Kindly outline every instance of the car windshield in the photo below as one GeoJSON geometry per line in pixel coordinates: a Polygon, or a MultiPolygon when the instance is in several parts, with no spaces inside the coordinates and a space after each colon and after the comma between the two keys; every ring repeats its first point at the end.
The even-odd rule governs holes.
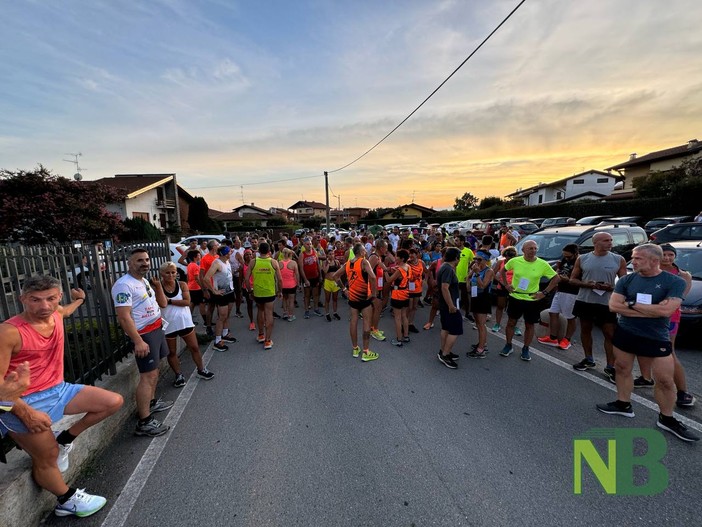
{"type": "Polygon", "coordinates": [[[679,267],[681,269],[688,271],[694,279],[702,280],[702,248],[696,249],[692,249],[678,248],[675,262],[679,267]]]}
{"type": "Polygon", "coordinates": [[[575,243],[580,235],[573,233],[542,232],[528,235],[523,238],[517,243],[516,247],[520,256],[523,244],[528,240],[534,240],[538,246],[537,256],[548,261],[560,260],[562,256],[562,250],[564,246],[570,243],[575,243]]]}

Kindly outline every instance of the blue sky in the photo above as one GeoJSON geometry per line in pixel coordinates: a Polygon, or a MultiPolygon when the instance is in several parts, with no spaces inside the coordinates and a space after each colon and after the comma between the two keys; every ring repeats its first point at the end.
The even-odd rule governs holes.
{"type": "MultiPolygon", "coordinates": [[[[1,1],[3,32],[0,56],[0,168],[31,169],[39,163],[68,178],[75,172],[63,154],[78,151],[86,180],[125,173],[176,172],[182,187],[206,198],[211,207],[227,211],[243,201],[265,207],[288,206],[300,198],[323,201],[322,170],[336,170],[361,154],[414,109],[479,43],[518,1],[354,1],[158,1],[1,1]],[[281,179],[318,176],[284,183],[281,179]]],[[[332,189],[344,206],[393,206],[410,201],[438,208],[451,207],[454,198],[468,191],[479,197],[508,194],[515,189],[624,161],[632,151],[641,154],[701,137],[702,107],[702,10],[691,0],[652,1],[606,0],[575,2],[528,0],[507,23],[417,114],[375,151],[347,169],[329,175],[332,189]]]]}

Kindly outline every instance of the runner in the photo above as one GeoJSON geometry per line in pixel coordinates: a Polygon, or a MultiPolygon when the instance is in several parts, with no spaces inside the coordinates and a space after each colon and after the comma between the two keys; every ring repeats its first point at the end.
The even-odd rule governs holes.
{"type": "Polygon", "coordinates": [[[235,295],[233,287],[233,280],[231,268],[229,261],[231,250],[227,245],[218,248],[219,258],[212,263],[204,278],[204,281],[210,292],[211,304],[217,306],[218,315],[215,327],[215,338],[214,349],[218,351],[226,351],[229,349],[225,342],[235,343],[237,339],[231,335],[228,326],[229,318],[235,299],[235,295]]]}
{"type": "Polygon", "coordinates": [[[402,348],[403,343],[410,342],[408,324],[409,292],[409,286],[412,274],[411,268],[407,263],[410,255],[408,251],[404,249],[399,249],[397,253],[398,264],[394,272],[388,277],[388,281],[391,285],[392,289],[390,302],[393,309],[394,321],[396,337],[391,340],[391,344],[402,348]]]}
{"type": "Polygon", "coordinates": [[[242,279],[242,295],[246,302],[248,318],[250,322],[249,327],[250,331],[256,331],[256,325],[253,319],[253,304],[254,304],[251,292],[253,287],[253,276],[248,273],[247,272],[251,264],[253,257],[253,251],[249,248],[244,250],[244,261],[242,279]],[[248,282],[243,281],[246,276],[249,276],[248,282]]]}
{"type": "Polygon", "coordinates": [[[313,310],[316,315],[321,317],[323,314],[318,307],[319,297],[319,291],[318,286],[320,282],[320,265],[317,252],[313,246],[310,237],[303,238],[303,245],[298,258],[298,266],[302,283],[304,287],[304,304],[305,308],[304,319],[310,319],[310,310],[313,310]]]}
{"type": "Polygon", "coordinates": [[[375,243],[374,252],[370,255],[368,259],[376,277],[377,293],[373,299],[373,312],[371,324],[371,335],[375,340],[382,341],[386,340],[384,332],[379,329],[379,324],[382,312],[383,306],[384,276],[386,269],[385,265],[383,261],[387,253],[387,242],[382,239],[378,239],[375,243]]]}
{"type": "Polygon", "coordinates": [[[408,285],[409,297],[409,305],[407,311],[408,331],[414,333],[419,333],[419,330],[414,326],[414,321],[418,306],[422,295],[424,280],[426,269],[423,262],[419,257],[419,251],[415,248],[409,249],[409,258],[408,262],[411,272],[411,279],[408,285]]]}
{"type": "Polygon", "coordinates": [[[325,277],[323,286],[325,293],[325,303],[326,321],[332,322],[332,313],[329,308],[333,308],[333,317],[337,320],[342,320],[338,314],[338,293],[341,288],[335,281],[330,278],[341,268],[339,261],[335,258],[333,249],[329,248],[327,251],[326,259],[322,264],[325,277]]]}
{"type": "Polygon", "coordinates": [[[472,358],[486,358],[487,331],[486,322],[487,315],[491,313],[491,297],[490,295],[491,287],[494,277],[494,273],[489,264],[490,254],[483,251],[478,251],[470,268],[468,279],[470,289],[471,303],[471,308],[478,332],[478,342],[474,349],[466,354],[472,358]]]}
{"type": "Polygon", "coordinates": [[[470,308],[470,297],[467,285],[467,278],[468,270],[472,263],[474,256],[472,250],[465,246],[465,236],[459,234],[454,237],[454,242],[460,253],[460,258],[456,270],[456,274],[459,281],[459,289],[461,297],[461,304],[465,313],[465,319],[474,322],[470,308]]]}
{"type": "Polygon", "coordinates": [[[459,357],[452,350],[459,335],[463,335],[463,323],[460,311],[459,285],[455,270],[460,257],[460,252],[456,247],[446,249],[441,267],[437,276],[440,318],[442,327],[440,337],[440,349],[437,356],[439,361],[448,368],[457,369],[456,361],[459,357]]]}
{"type": "Polygon", "coordinates": [[[212,299],[210,294],[211,284],[207,284],[205,280],[205,276],[213,262],[217,259],[218,255],[217,251],[220,245],[217,240],[211,239],[206,244],[207,252],[203,256],[200,262],[200,266],[199,277],[204,297],[207,301],[207,311],[205,321],[206,334],[211,337],[214,337],[214,332],[212,326],[212,318],[215,306],[212,302],[212,299]]]}
{"type": "Polygon", "coordinates": [[[270,246],[264,241],[259,247],[260,257],[256,258],[248,269],[245,281],[248,285],[250,277],[253,277],[253,297],[257,306],[258,342],[264,344],[264,350],[270,350],[273,346],[272,335],[274,323],[273,310],[273,305],[277,296],[282,296],[282,279],[278,262],[272,259],[270,253],[270,246]]]}
{"type": "Polygon", "coordinates": [[[431,307],[428,322],[423,327],[424,330],[429,330],[433,328],[435,318],[440,306],[439,297],[440,293],[437,279],[440,268],[442,264],[442,253],[439,253],[439,258],[432,261],[428,269],[427,276],[428,289],[427,290],[427,297],[431,299],[431,307]]]}
{"type": "Polygon", "coordinates": [[[191,304],[190,306],[191,314],[194,313],[195,307],[199,306],[199,312],[204,324],[207,316],[207,307],[204,301],[204,296],[199,277],[201,254],[198,249],[187,252],[187,280],[191,304]]]}
{"type": "Polygon", "coordinates": [[[576,320],[573,310],[580,287],[571,285],[570,280],[579,251],[577,244],[569,244],[563,247],[561,260],[557,264],[556,270],[559,280],[556,293],[549,309],[549,334],[537,339],[540,343],[566,350],[571,347],[571,339],[576,329],[576,320]],[[560,328],[559,315],[563,315],[567,322],[566,330],[563,339],[558,339],[560,328]]]}
{"type": "Polygon", "coordinates": [[[280,263],[280,268],[282,284],[283,298],[283,318],[291,322],[297,319],[294,314],[294,300],[296,291],[299,284],[299,271],[297,262],[293,260],[294,252],[286,246],[282,250],[283,259],[280,263]]]}
{"type": "MultiPolygon", "coordinates": [[[[499,332],[501,328],[501,324],[503,313],[507,305],[509,298],[509,293],[505,286],[512,282],[513,271],[506,272],[506,281],[502,282],[502,270],[507,262],[518,255],[515,247],[507,247],[502,252],[503,259],[497,260],[493,265],[493,271],[495,275],[496,286],[494,290],[496,298],[495,323],[491,329],[494,332],[499,332]]],[[[518,327],[515,327],[515,336],[521,336],[521,332],[518,327]]]]}

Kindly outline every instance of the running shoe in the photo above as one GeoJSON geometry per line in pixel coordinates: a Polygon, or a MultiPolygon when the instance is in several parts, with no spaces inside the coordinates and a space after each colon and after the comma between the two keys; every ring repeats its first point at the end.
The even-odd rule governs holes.
{"type": "Polygon", "coordinates": [[[394,338],[391,340],[391,344],[398,347],[402,347],[403,345],[403,341],[396,338],[394,338]]]}
{"type": "Polygon", "coordinates": [[[357,346],[352,349],[352,354],[354,358],[356,358],[360,356],[361,350],[359,346],[357,346]]]}
{"type": "Polygon", "coordinates": [[[259,333],[256,340],[257,340],[258,343],[264,343],[266,339],[265,338],[264,334],[260,333],[259,333]]]}
{"type": "Polygon", "coordinates": [[[283,321],[284,320],[287,320],[289,317],[290,316],[286,313],[285,312],[282,316],[283,321]]]}
{"type": "Polygon", "coordinates": [[[677,397],[676,405],[680,408],[690,408],[694,406],[696,400],[694,396],[689,393],[683,391],[679,391],[677,397]]]}
{"type": "Polygon", "coordinates": [[[486,358],[487,354],[484,350],[483,350],[474,349],[470,351],[465,354],[470,358],[478,358],[482,359],[486,358]]]}
{"type": "Polygon", "coordinates": [[[142,436],[156,437],[164,434],[168,431],[170,427],[162,424],[161,422],[152,417],[150,420],[143,424],[137,424],[135,431],[135,435],[142,436]]]}
{"type": "Polygon", "coordinates": [[[271,340],[266,340],[264,343],[264,350],[268,350],[272,349],[273,345],[273,341],[271,340]]]}
{"type": "Polygon", "coordinates": [[[319,317],[323,317],[324,315],[321,311],[320,309],[314,309],[314,314],[319,317]]]}
{"type": "Polygon", "coordinates": [[[402,342],[405,343],[409,343],[410,341],[410,337],[408,336],[406,336],[402,338],[402,342]]]}
{"type": "Polygon", "coordinates": [[[612,367],[605,367],[603,371],[605,376],[612,384],[616,384],[616,372],[614,368],[612,367]]]}
{"type": "Polygon", "coordinates": [[[337,320],[341,320],[341,318],[338,313],[334,312],[336,313],[333,313],[333,317],[337,320]]]}
{"type": "Polygon", "coordinates": [[[331,314],[327,313],[326,316],[326,320],[329,322],[333,321],[332,320],[331,314]]]}
{"type": "Polygon", "coordinates": [[[460,357],[460,356],[451,352],[449,352],[448,356],[453,360],[455,361],[461,358],[460,357]]]}
{"type": "MultiPolygon", "coordinates": [[[[473,350],[477,350],[478,346],[478,344],[472,344],[471,347],[473,350]]],[[[486,344],[483,348],[486,353],[488,353],[488,345],[486,344]]]]}
{"type": "Polygon", "coordinates": [[[255,323],[251,322],[249,325],[249,330],[252,331],[256,330],[256,326],[255,323]]]}
{"type": "Polygon", "coordinates": [[[455,361],[449,356],[445,356],[438,352],[437,356],[438,360],[448,368],[451,369],[457,369],[457,365],[455,361]]]}
{"type": "Polygon", "coordinates": [[[506,344],[500,352],[500,356],[506,357],[510,356],[513,352],[513,348],[511,344],[506,344]]]}
{"type": "Polygon", "coordinates": [[[419,330],[412,324],[411,323],[408,327],[408,331],[412,333],[419,333],[419,330]]]}
{"type": "Polygon", "coordinates": [[[173,387],[179,388],[185,386],[186,382],[186,380],[182,374],[178,374],[175,379],[173,383],[173,387]]]}
{"type": "Polygon", "coordinates": [[[220,343],[215,343],[213,346],[215,350],[222,352],[226,351],[229,349],[227,345],[222,341],[218,342],[220,343]]]}
{"type": "Polygon", "coordinates": [[[636,417],[635,416],[631,403],[624,403],[620,401],[614,401],[609,403],[603,404],[597,404],[596,407],[600,412],[612,415],[618,415],[630,418],[636,417]]]}
{"type": "Polygon", "coordinates": [[[304,313],[304,317],[305,319],[309,319],[310,318],[310,314],[309,310],[306,310],[304,313]]]}
{"type": "Polygon", "coordinates": [[[643,376],[640,376],[635,379],[634,380],[633,384],[634,388],[650,388],[654,387],[655,383],[656,382],[652,379],[649,380],[644,378],[643,376]]]}
{"type": "Polygon", "coordinates": [[[227,341],[225,342],[230,342],[234,343],[238,341],[237,340],[231,333],[227,333],[229,334],[222,336],[222,340],[227,341]]]}
{"type": "Polygon", "coordinates": [[[573,369],[580,371],[584,371],[588,369],[595,368],[596,364],[593,360],[586,358],[584,359],[578,363],[573,365],[573,369]]]}
{"type": "Polygon", "coordinates": [[[75,444],[71,443],[64,445],[59,443],[58,446],[59,452],[57,458],[57,465],[60,472],[66,472],[69,467],[69,454],[72,450],[75,444]]]}
{"type": "Polygon", "coordinates": [[[657,424],[658,427],[671,433],[683,441],[692,442],[696,442],[700,440],[700,438],[689,430],[685,425],[673,417],[665,417],[659,413],[657,424]]]}
{"type": "Polygon", "coordinates": [[[423,330],[429,330],[433,328],[435,324],[427,322],[423,327],[423,330]]]}
{"type": "Polygon", "coordinates": [[[214,377],[214,373],[211,372],[206,369],[202,369],[204,370],[198,370],[197,372],[197,376],[202,379],[205,380],[210,380],[214,377]]]}
{"type": "Polygon", "coordinates": [[[290,315],[288,319],[289,322],[292,322],[296,320],[296,316],[294,315],[290,315]]]}
{"type": "Polygon", "coordinates": [[[61,517],[72,515],[79,517],[87,517],[99,511],[106,503],[106,498],[100,496],[87,494],[84,489],[77,489],[72,497],[63,504],[58,504],[54,510],[55,515],[61,517]]]}
{"type": "Polygon", "coordinates": [[[238,310],[235,314],[236,317],[239,318],[243,318],[243,314],[239,311],[238,310]]]}
{"type": "Polygon", "coordinates": [[[520,356],[520,359],[524,361],[529,361],[531,360],[530,351],[528,346],[524,346],[522,349],[520,356]]]}
{"type": "Polygon", "coordinates": [[[537,341],[545,345],[556,347],[558,347],[559,343],[558,339],[552,339],[549,335],[545,335],[547,336],[537,338],[537,341]]]}
{"type": "Polygon", "coordinates": [[[174,405],[173,401],[168,400],[164,400],[161,398],[151,400],[150,405],[150,412],[155,413],[165,411],[169,409],[174,405]]]}
{"type": "Polygon", "coordinates": [[[367,350],[363,352],[361,359],[364,363],[365,362],[376,360],[379,358],[379,354],[371,351],[367,350]]]}
{"type": "Polygon", "coordinates": [[[499,332],[500,330],[500,325],[496,323],[496,324],[493,325],[491,329],[492,332],[499,332]]]}
{"type": "Polygon", "coordinates": [[[382,332],[376,329],[377,330],[371,331],[371,337],[375,339],[375,340],[382,341],[386,340],[386,338],[382,332]]]}
{"type": "Polygon", "coordinates": [[[273,314],[273,318],[278,319],[282,318],[281,317],[281,315],[274,311],[273,314]]]}
{"type": "Polygon", "coordinates": [[[561,350],[566,350],[570,349],[571,345],[571,344],[570,340],[564,337],[559,341],[558,346],[561,350]]]}
{"type": "Polygon", "coordinates": [[[206,335],[209,337],[213,338],[214,336],[214,332],[212,327],[210,326],[206,326],[206,335]]]}
{"type": "Polygon", "coordinates": [[[522,336],[523,334],[520,328],[516,327],[515,326],[514,335],[517,336],[522,336]]]}

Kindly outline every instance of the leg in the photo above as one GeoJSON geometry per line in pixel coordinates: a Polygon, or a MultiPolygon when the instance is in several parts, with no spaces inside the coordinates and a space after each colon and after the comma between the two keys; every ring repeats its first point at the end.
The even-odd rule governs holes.
{"type": "Polygon", "coordinates": [[[396,336],[397,340],[401,341],[403,336],[402,319],[402,314],[401,316],[402,309],[398,308],[393,308],[394,318],[393,316],[395,326],[396,336]]]}
{"type": "Polygon", "coordinates": [[[581,337],[581,341],[583,348],[585,358],[589,359],[593,359],[593,353],[592,349],[593,345],[592,334],[593,324],[592,320],[580,318],[581,337]]]}
{"type": "Polygon", "coordinates": [[[325,290],[325,312],[328,316],[331,312],[330,310],[331,306],[331,298],[332,294],[331,291],[329,291],[325,290]]]}
{"type": "Polygon", "coordinates": [[[265,305],[257,303],[257,319],[258,331],[259,335],[263,335],[265,332],[265,305]]]}
{"type": "Polygon", "coordinates": [[[674,351],[672,355],[674,362],[674,379],[675,385],[678,391],[687,392],[686,374],[684,368],[682,364],[679,360],[674,351]]]}
{"type": "Polygon", "coordinates": [[[333,312],[336,313],[338,312],[338,291],[337,291],[333,293],[332,294],[332,300],[333,312]]]}
{"type": "Polygon", "coordinates": [[[416,312],[418,308],[418,301],[419,299],[415,297],[411,297],[409,300],[409,306],[407,309],[407,318],[408,324],[414,324],[414,319],[416,312]]]}
{"type": "Polygon", "coordinates": [[[350,308],[350,321],[349,330],[353,349],[354,348],[358,347],[357,332],[358,314],[358,310],[354,308],[350,308]]]}
{"type": "Polygon", "coordinates": [[[72,415],[85,412],[85,415],[68,429],[68,432],[74,436],[77,436],[85,430],[117,412],[123,406],[123,399],[120,394],[96,387],[92,386],[85,386],[64,408],[64,415],[72,415]]]}
{"type": "Polygon", "coordinates": [[[508,318],[508,320],[505,333],[506,337],[506,344],[511,345],[514,334],[514,331],[518,320],[513,318],[508,318]]]}
{"type": "Polygon", "coordinates": [[[614,347],[615,359],[614,365],[616,373],[615,377],[616,382],[618,401],[630,402],[633,385],[632,369],[633,367],[634,355],[614,347]]]}
{"type": "MultiPolygon", "coordinates": [[[[446,334],[442,348],[442,356],[446,356],[450,354],[458,337],[457,335],[452,335],[445,331],[446,334]]],[[[443,329],[441,333],[444,333],[443,329]]]]}
{"type": "Polygon", "coordinates": [[[149,417],[150,413],[150,404],[154,396],[158,380],[158,368],[144,373],[140,373],[140,377],[136,392],[137,413],[140,419],[145,419],[149,417]]]}
{"type": "Polygon", "coordinates": [[[177,354],[177,336],[172,338],[166,338],[166,342],[169,350],[169,353],[167,358],[169,365],[176,376],[181,374],[181,366],[180,361],[177,354]]]}
{"type": "Polygon", "coordinates": [[[202,357],[197,340],[196,334],[194,330],[186,336],[182,337],[188,348],[191,354],[194,363],[195,363],[198,370],[203,370],[204,368],[202,357]]]}
{"type": "Polygon", "coordinates": [[[501,326],[501,323],[504,310],[506,306],[507,301],[507,297],[497,296],[497,302],[495,316],[495,322],[497,326],[501,326]]]}
{"type": "MultiPolygon", "coordinates": [[[[525,347],[526,346],[530,346],[531,343],[533,339],[534,333],[534,324],[525,321],[525,330],[523,339],[525,347]]],[[[511,318],[510,321],[511,323],[511,318]]],[[[516,325],[516,320],[515,323],[516,325]]]]}
{"type": "Polygon", "coordinates": [[[273,311],[274,305],[274,300],[265,304],[265,319],[266,331],[265,329],[266,340],[271,340],[274,323],[273,311]]]}
{"type": "Polygon", "coordinates": [[[549,333],[551,338],[556,339],[558,338],[558,334],[560,329],[559,326],[559,313],[553,313],[549,312],[549,333]]]}
{"type": "Polygon", "coordinates": [[[611,323],[604,323],[602,326],[602,331],[604,338],[604,349],[606,354],[607,360],[607,364],[610,365],[614,364],[615,359],[615,355],[613,349],[612,340],[616,326],[615,324],[611,323]]]}
{"type": "Polygon", "coordinates": [[[405,307],[400,310],[401,321],[402,323],[402,333],[403,337],[408,337],[409,331],[408,329],[409,325],[408,314],[409,308],[405,307]]]}
{"type": "Polygon", "coordinates": [[[363,349],[364,351],[369,349],[370,332],[372,313],[372,306],[370,305],[362,310],[363,316],[363,349]]]}
{"type": "Polygon", "coordinates": [[[487,337],[486,318],[486,314],[482,313],[473,313],[474,318],[476,321],[476,325],[478,329],[478,348],[483,350],[486,344],[487,337]]]}
{"type": "Polygon", "coordinates": [[[35,481],[39,486],[58,496],[65,494],[69,489],[64,480],[57,466],[58,446],[53,433],[50,429],[44,432],[21,434],[10,432],[9,435],[19,446],[29,454],[32,460],[32,474],[35,481]]]}
{"type": "Polygon", "coordinates": [[[656,381],[654,388],[654,397],[659,405],[660,413],[665,416],[672,416],[676,400],[676,386],[673,379],[674,375],[675,362],[673,357],[670,355],[666,357],[657,357],[652,360],[652,369],[654,377],[656,381]]]}
{"type": "Polygon", "coordinates": [[[571,317],[573,318],[567,319],[567,323],[565,337],[568,341],[572,340],[572,336],[573,336],[576,330],[577,325],[575,317],[571,317]]]}

